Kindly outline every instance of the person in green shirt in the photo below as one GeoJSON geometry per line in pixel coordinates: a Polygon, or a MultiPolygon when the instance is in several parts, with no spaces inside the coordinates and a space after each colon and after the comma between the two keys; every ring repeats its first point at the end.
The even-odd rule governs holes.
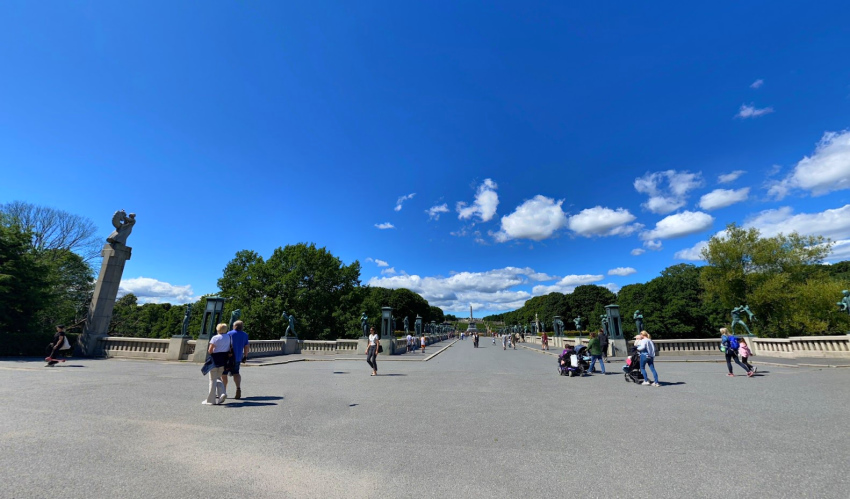
{"type": "Polygon", "coordinates": [[[588,344],[588,350],[591,356],[591,363],[588,371],[593,373],[596,361],[599,360],[602,374],[606,374],[604,361],[602,357],[602,350],[600,340],[597,332],[591,333],[591,338],[588,344]]]}

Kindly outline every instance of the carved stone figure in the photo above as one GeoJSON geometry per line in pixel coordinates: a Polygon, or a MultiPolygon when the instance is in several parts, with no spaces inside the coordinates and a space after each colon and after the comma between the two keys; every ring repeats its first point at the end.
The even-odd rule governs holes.
{"type": "Polygon", "coordinates": [[[564,329],[564,325],[563,321],[559,318],[555,318],[553,322],[553,326],[555,334],[555,335],[559,337],[562,336],[564,329]]]}
{"type": "Polygon", "coordinates": [[[363,334],[364,338],[368,336],[368,318],[365,312],[363,312],[360,319],[361,323],[361,327],[363,334]]]}
{"type": "Polygon", "coordinates": [[[850,314],[850,290],[843,290],[842,292],[843,296],[842,300],[837,303],[840,311],[850,314]]]}
{"type": "Polygon", "coordinates": [[[130,213],[128,217],[127,213],[123,209],[115,212],[112,218],[112,224],[116,229],[107,238],[107,242],[111,244],[122,244],[126,246],[127,237],[129,236],[136,221],[135,218],[135,213],[130,213]]]}
{"type": "Polygon", "coordinates": [[[190,321],[190,317],[192,305],[189,303],[186,307],[186,309],[183,322],[181,336],[187,336],[190,321]]]}
{"type": "Polygon", "coordinates": [[[609,319],[607,315],[601,315],[600,317],[603,330],[610,338],[611,335],[609,329],[609,319]]]}
{"type": "Polygon", "coordinates": [[[235,309],[231,314],[229,325],[231,329],[233,325],[236,321],[240,319],[241,315],[241,309],[235,309]]]}
{"type": "Polygon", "coordinates": [[[582,329],[581,321],[581,317],[576,317],[573,321],[575,325],[576,331],[581,331],[582,329]]]}
{"type": "Polygon", "coordinates": [[[297,334],[295,328],[295,320],[294,315],[287,315],[285,310],[282,315],[282,318],[288,322],[288,324],[284,336],[287,337],[291,335],[297,338],[297,334]]]}
{"type": "Polygon", "coordinates": [[[730,328],[731,333],[734,335],[735,333],[735,326],[739,324],[746,330],[747,334],[751,336],[752,334],[748,327],[741,318],[741,313],[745,313],[748,315],[748,319],[753,322],[757,321],[756,317],[749,308],[748,305],[741,305],[736,307],[731,311],[732,321],[730,328]]]}
{"type": "Polygon", "coordinates": [[[407,316],[405,316],[403,322],[404,330],[406,334],[409,334],[409,320],[407,316]]]}
{"type": "Polygon", "coordinates": [[[643,317],[639,310],[636,310],[633,315],[633,320],[634,318],[637,330],[638,334],[639,333],[644,330],[644,326],[643,317]]]}

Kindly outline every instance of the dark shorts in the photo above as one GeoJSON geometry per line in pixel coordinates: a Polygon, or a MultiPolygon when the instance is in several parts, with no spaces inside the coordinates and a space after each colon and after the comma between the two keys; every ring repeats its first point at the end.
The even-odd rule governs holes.
{"type": "Polygon", "coordinates": [[[227,369],[227,368],[224,370],[223,375],[235,375],[240,374],[240,364],[242,363],[236,363],[231,369],[227,369]]]}

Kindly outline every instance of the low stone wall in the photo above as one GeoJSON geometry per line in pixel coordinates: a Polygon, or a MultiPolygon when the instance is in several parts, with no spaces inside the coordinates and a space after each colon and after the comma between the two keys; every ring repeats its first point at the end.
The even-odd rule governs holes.
{"type": "Polygon", "coordinates": [[[131,358],[161,360],[166,360],[169,347],[170,340],[165,339],[132,338],[116,337],[107,337],[101,339],[101,348],[107,358],[131,358]]]}

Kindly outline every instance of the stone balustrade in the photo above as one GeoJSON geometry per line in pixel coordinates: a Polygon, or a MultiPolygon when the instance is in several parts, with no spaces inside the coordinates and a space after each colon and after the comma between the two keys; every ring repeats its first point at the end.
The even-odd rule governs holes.
{"type": "Polygon", "coordinates": [[[106,357],[110,358],[114,357],[165,360],[168,352],[170,340],[166,339],[133,338],[127,337],[107,337],[100,339],[100,346],[106,357]]]}
{"type": "Polygon", "coordinates": [[[248,358],[251,358],[265,356],[279,355],[283,353],[285,346],[285,340],[256,340],[250,341],[250,345],[248,358]]]}
{"type": "Polygon", "coordinates": [[[336,349],[338,353],[356,353],[358,346],[358,340],[345,340],[341,339],[336,341],[336,349]]]}
{"type": "Polygon", "coordinates": [[[783,338],[749,338],[753,352],[757,355],[781,357],[787,358],[806,357],[833,358],[850,358],[850,335],[836,336],[795,337],[783,338]]]}
{"type": "Polygon", "coordinates": [[[298,340],[300,354],[335,354],[337,347],[337,341],[298,340]]]}

